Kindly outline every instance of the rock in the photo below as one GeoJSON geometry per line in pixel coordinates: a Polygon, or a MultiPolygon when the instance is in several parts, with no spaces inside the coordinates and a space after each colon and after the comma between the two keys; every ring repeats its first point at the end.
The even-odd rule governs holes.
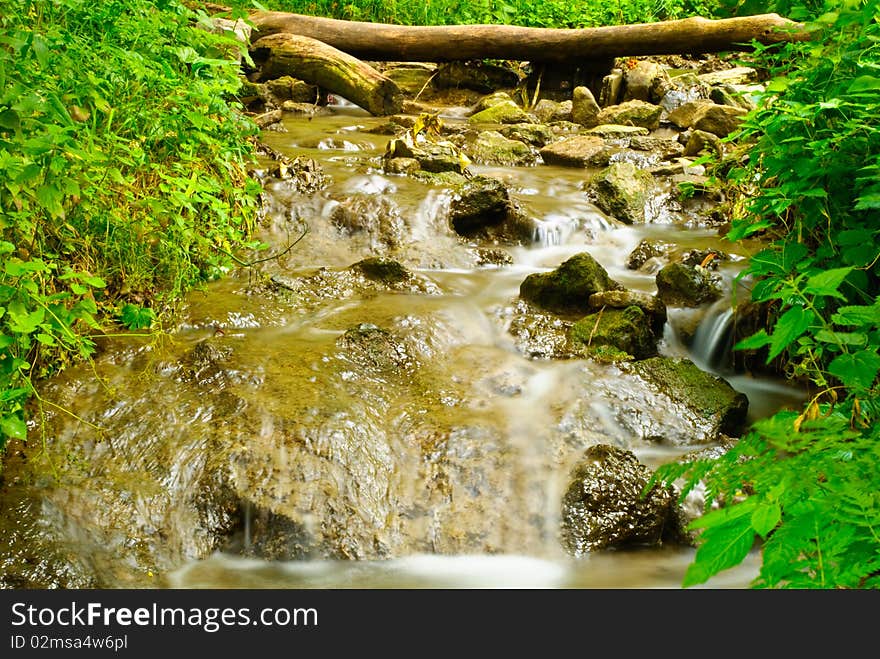
{"type": "Polygon", "coordinates": [[[684,252],[678,260],[688,266],[701,266],[711,270],[717,270],[720,262],[727,262],[733,260],[729,254],[713,249],[692,249],[684,252]]]}
{"type": "Polygon", "coordinates": [[[477,137],[467,148],[470,156],[474,162],[478,164],[498,166],[527,166],[535,163],[535,155],[527,145],[520,141],[506,138],[498,131],[482,131],[477,137]]]}
{"type": "Polygon", "coordinates": [[[625,71],[625,79],[623,101],[637,100],[654,103],[660,100],[669,87],[668,75],[663,67],[659,64],[650,60],[639,60],[634,67],[625,71]]]}
{"type": "Polygon", "coordinates": [[[513,257],[506,250],[495,248],[479,248],[477,251],[477,264],[481,266],[487,266],[491,265],[496,266],[511,265],[513,262],[513,257]]]}
{"type": "Polygon", "coordinates": [[[414,62],[394,64],[383,72],[390,79],[404,92],[411,95],[417,95],[424,89],[430,86],[429,82],[436,71],[436,67],[430,64],[414,62]]]}
{"type": "Polygon", "coordinates": [[[569,100],[558,102],[547,99],[542,99],[534,107],[533,112],[540,122],[547,124],[557,121],[571,121],[573,106],[573,102],[569,100]]]}
{"type": "Polygon", "coordinates": [[[600,94],[599,103],[602,107],[615,106],[620,98],[620,91],[622,87],[624,78],[622,69],[614,68],[611,73],[603,77],[600,94]]]}
{"type": "Polygon", "coordinates": [[[457,234],[464,236],[472,236],[488,226],[501,224],[506,219],[511,208],[508,190],[502,182],[495,178],[483,176],[474,176],[455,190],[449,209],[449,222],[457,234]]]}
{"type": "Polygon", "coordinates": [[[680,75],[669,78],[668,82],[670,86],[660,99],[658,104],[667,112],[672,112],[684,104],[702,99],[708,99],[710,91],[709,85],[700,81],[694,73],[685,73],[680,75]]]}
{"type": "Polygon", "coordinates": [[[356,363],[368,372],[377,373],[394,373],[410,370],[414,367],[414,361],[408,353],[404,343],[390,332],[371,323],[363,323],[348,329],[336,342],[337,346],[344,351],[343,358],[356,363]]]}
{"type": "Polygon", "coordinates": [[[733,67],[701,74],[697,76],[700,81],[705,84],[710,86],[714,85],[733,84],[745,84],[757,81],[757,74],[756,70],[750,67],[733,67]]]}
{"type": "Polygon", "coordinates": [[[444,64],[438,68],[433,84],[439,89],[450,88],[465,88],[487,94],[499,89],[515,88],[519,83],[519,75],[509,68],[480,62],[463,62],[455,61],[444,64]]]}
{"type": "Polygon", "coordinates": [[[481,123],[508,124],[529,123],[530,117],[512,100],[510,101],[504,101],[493,106],[478,112],[468,117],[468,123],[474,124],[481,123]]]}
{"type": "Polygon", "coordinates": [[[722,142],[718,136],[712,133],[706,131],[695,129],[690,132],[690,136],[684,149],[683,155],[687,157],[693,157],[701,155],[703,152],[709,150],[719,155],[723,155],[724,151],[722,142]]]}
{"type": "Polygon", "coordinates": [[[508,331],[513,337],[516,348],[521,354],[534,359],[566,359],[578,356],[572,353],[573,346],[570,337],[571,320],[541,310],[523,300],[518,300],[512,310],[508,331]]]}
{"type": "Polygon", "coordinates": [[[405,243],[407,228],[397,205],[391,197],[383,195],[356,194],[337,202],[332,206],[328,204],[330,220],[335,226],[348,235],[364,234],[374,249],[387,249],[397,247],[405,243]]]}
{"type": "Polygon", "coordinates": [[[719,137],[724,137],[738,129],[744,118],[748,113],[747,109],[726,105],[711,104],[699,111],[691,127],[696,130],[700,130],[717,135],[719,137]]]}
{"type": "Polygon", "coordinates": [[[683,155],[686,149],[676,140],[669,138],[664,138],[649,136],[635,136],[630,141],[630,148],[636,150],[653,152],[662,160],[666,161],[683,155]]]}
{"type": "Polygon", "coordinates": [[[646,128],[638,126],[630,126],[618,124],[600,124],[582,132],[586,135],[593,135],[608,139],[627,139],[639,136],[647,136],[650,131],[646,128]]]}
{"type": "Polygon", "coordinates": [[[674,246],[672,244],[657,240],[643,239],[629,255],[625,266],[629,269],[636,270],[642,268],[645,263],[652,259],[660,257],[664,258],[668,258],[674,246]]]}
{"type": "Polygon", "coordinates": [[[595,120],[601,110],[589,88],[582,86],[578,86],[573,90],[572,101],[571,121],[586,126],[592,126],[596,124],[595,120]]]}
{"type": "Polygon", "coordinates": [[[587,449],[571,473],[571,480],[562,499],[561,539],[565,550],[576,558],[596,550],[637,545],[657,545],[664,541],[675,541],[683,532],[676,522],[674,492],[656,485],[643,497],[642,492],[651,477],[651,471],[639,462],[632,452],[606,444],[597,444],[587,449]]]}
{"type": "Polygon", "coordinates": [[[692,127],[700,115],[704,107],[716,104],[710,100],[701,98],[684,103],[669,113],[667,118],[669,122],[683,129],[687,129],[692,127]]]}
{"type": "Polygon", "coordinates": [[[589,299],[592,294],[602,291],[622,288],[618,283],[611,279],[605,269],[588,252],[582,252],[571,257],[551,272],[530,274],[520,285],[520,297],[542,309],[562,314],[584,314],[590,310],[589,299]]]}
{"type": "Polygon", "coordinates": [[[732,85],[720,85],[712,88],[709,97],[717,104],[738,107],[749,111],[755,108],[755,104],[747,94],[740,92],[732,85]]]}
{"type": "Polygon", "coordinates": [[[475,114],[499,105],[507,103],[516,103],[507,92],[499,91],[484,96],[474,105],[472,114],[475,114]]]}
{"type": "Polygon", "coordinates": [[[686,265],[682,263],[672,263],[662,268],[656,275],[657,295],[665,304],[672,306],[696,307],[719,298],[722,292],[717,278],[704,268],[686,265]]]}
{"type": "Polygon", "coordinates": [[[652,130],[658,128],[660,119],[663,109],[659,106],[637,100],[633,100],[616,105],[606,107],[602,109],[595,119],[595,125],[604,124],[615,124],[639,126],[652,130]]]}
{"type": "Polygon", "coordinates": [[[697,101],[683,105],[668,115],[669,121],[682,128],[691,128],[712,133],[720,137],[724,137],[738,128],[743,119],[748,112],[743,108],[717,104],[710,101],[697,101]]]}
{"type": "Polygon", "coordinates": [[[581,168],[589,166],[594,158],[606,148],[604,140],[598,136],[584,135],[575,135],[553,143],[541,149],[538,153],[546,164],[581,168]]]}
{"type": "Polygon", "coordinates": [[[657,354],[656,339],[651,327],[651,319],[637,306],[630,306],[623,309],[606,308],[596,313],[587,315],[572,326],[571,337],[573,344],[588,355],[598,355],[606,358],[610,357],[615,361],[628,358],[643,359],[657,354]],[[613,348],[610,353],[605,348],[613,348]]]}
{"type": "Polygon", "coordinates": [[[414,158],[397,157],[384,160],[383,171],[387,174],[411,174],[422,169],[419,161],[414,158]]]}
{"type": "Polygon", "coordinates": [[[556,137],[550,128],[542,124],[525,123],[519,124],[506,125],[501,128],[499,132],[508,139],[515,140],[540,148],[554,141],[556,137]]]}
{"type": "Polygon", "coordinates": [[[703,441],[714,441],[720,433],[732,437],[739,436],[746,424],[748,408],[748,398],[743,394],[733,389],[727,381],[717,376],[704,372],[689,360],[664,357],[653,357],[633,364],[630,370],[638,375],[644,381],[679,405],[683,405],[693,411],[709,424],[703,441]]]}
{"type": "Polygon", "coordinates": [[[463,162],[458,148],[450,142],[427,142],[415,144],[410,140],[402,138],[395,138],[389,142],[384,158],[385,162],[397,158],[408,158],[417,161],[422,170],[433,173],[448,172],[462,173],[463,167],[463,162]]]}
{"type": "Polygon", "coordinates": [[[283,76],[276,79],[270,80],[265,83],[268,91],[279,103],[285,101],[292,101],[296,103],[308,103],[314,105],[318,95],[318,87],[307,83],[301,80],[288,76],[283,76]]]}
{"type": "Polygon", "coordinates": [[[410,279],[411,275],[402,264],[392,259],[380,257],[369,257],[349,266],[354,270],[358,271],[367,278],[388,285],[398,284],[410,279]]]}
{"type": "Polygon", "coordinates": [[[646,293],[629,290],[609,290],[595,293],[589,297],[589,308],[599,310],[605,307],[613,309],[623,309],[634,306],[639,308],[651,319],[651,329],[657,337],[662,335],[663,327],[667,319],[666,305],[656,296],[646,293]]]}
{"type": "Polygon", "coordinates": [[[645,221],[645,207],[649,194],[653,188],[653,178],[650,173],[639,169],[631,162],[621,162],[612,164],[592,178],[587,187],[588,194],[595,205],[604,212],[627,224],[640,223],[645,221]]]}

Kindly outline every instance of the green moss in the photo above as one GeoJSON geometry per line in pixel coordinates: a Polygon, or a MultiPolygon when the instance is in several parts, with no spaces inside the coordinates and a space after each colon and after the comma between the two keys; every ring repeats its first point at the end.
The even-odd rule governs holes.
{"type": "Polygon", "coordinates": [[[586,316],[572,326],[570,334],[572,342],[587,355],[596,357],[601,361],[618,361],[630,359],[643,359],[656,354],[656,340],[651,329],[651,320],[638,306],[631,306],[624,309],[608,309],[586,316]]]}
{"type": "Polygon", "coordinates": [[[719,432],[736,437],[740,433],[745,422],[748,408],[748,400],[745,395],[735,390],[724,379],[703,371],[688,359],[676,359],[665,357],[653,357],[639,362],[633,366],[634,371],[670,398],[700,410],[706,417],[720,416],[719,432]]]}
{"type": "Polygon", "coordinates": [[[606,290],[622,288],[619,284],[611,279],[603,267],[588,252],[582,252],[571,257],[556,269],[547,273],[536,273],[528,276],[520,285],[520,296],[525,300],[543,309],[562,314],[583,314],[589,312],[589,297],[594,293],[606,290]]]}

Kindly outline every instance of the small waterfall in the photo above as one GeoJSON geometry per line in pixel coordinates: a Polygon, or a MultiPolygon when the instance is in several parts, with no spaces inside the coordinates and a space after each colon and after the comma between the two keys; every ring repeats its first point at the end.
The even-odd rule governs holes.
{"type": "Polygon", "coordinates": [[[690,351],[694,362],[703,368],[715,372],[727,372],[731,371],[733,337],[733,321],[734,311],[728,300],[722,300],[711,308],[698,326],[690,351]]]}
{"type": "Polygon", "coordinates": [[[578,227],[578,222],[576,218],[568,217],[564,215],[551,213],[542,220],[535,221],[535,231],[532,239],[541,247],[555,247],[565,244],[578,227]]]}

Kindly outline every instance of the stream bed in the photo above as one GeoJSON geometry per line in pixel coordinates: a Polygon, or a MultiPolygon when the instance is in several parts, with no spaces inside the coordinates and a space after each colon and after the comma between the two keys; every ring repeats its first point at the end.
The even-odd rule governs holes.
{"type": "MultiPolygon", "coordinates": [[[[725,373],[719,364],[733,280],[747,254],[718,236],[718,229],[657,207],[647,223],[626,225],[599,211],[585,196],[583,169],[543,165],[506,167],[472,164],[472,172],[500,179],[531,226],[531,240],[511,242],[462,239],[446,221],[452,194],[443,183],[384,173],[380,162],[390,136],[369,131],[386,122],[343,103],[316,117],[285,116],[285,132],[265,132],[261,140],[289,158],[312,159],[330,183],[318,192],[302,193],[281,180],[268,183],[264,239],[271,247],[252,258],[282,254],[189,294],[175,331],[158,339],[118,338],[104,342],[94,368],[73,368],[44,386],[45,435],[9,456],[0,500],[6,512],[0,556],[5,587],[345,588],[520,587],[551,588],[678,588],[694,550],[686,546],[610,550],[573,558],[559,544],[560,504],[571,470],[586,448],[602,442],[631,451],[650,468],[712,443],[658,442],[655,437],[686,438],[697,423],[617,365],[583,358],[556,358],[553,340],[538,335],[520,307],[519,286],[528,275],[552,270],[577,253],[587,252],[629,290],[655,294],[655,271],[626,268],[628,256],[644,238],[663,240],[683,249],[719,249],[733,256],[718,267],[725,293],[721,301],[697,309],[671,308],[658,348],[661,355],[689,358],[706,370],[717,369],[748,398],[750,419],[799,401],[799,393],[778,382],[725,373]],[[393,284],[376,280],[354,265],[377,255],[395,260],[407,273],[393,284]]],[[[707,582],[709,587],[744,588],[758,571],[756,556],[707,582]]],[[[462,121],[461,108],[451,108],[439,116],[450,125],[462,121]]]]}

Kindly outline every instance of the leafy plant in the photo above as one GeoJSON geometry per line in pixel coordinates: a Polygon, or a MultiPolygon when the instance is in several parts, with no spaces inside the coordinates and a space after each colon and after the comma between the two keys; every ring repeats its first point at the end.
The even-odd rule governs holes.
{"type": "Polygon", "coordinates": [[[782,360],[790,376],[809,382],[812,396],[802,410],[781,412],[760,422],[720,460],[667,465],[658,470],[657,478],[669,482],[684,478],[683,495],[702,479],[708,487],[708,501],[720,507],[694,522],[693,529],[702,529],[698,551],[685,579],[685,586],[700,583],[719,571],[740,563],[757,539],[762,547],[762,568],[755,587],[880,588],[880,404],[877,375],[880,370],[880,215],[880,75],[878,0],[844,0],[826,3],[810,27],[816,31],[813,42],[759,49],[764,62],[775,72],[762,101],[735,138],[749,145],[745,162],[727,172],[731,186],[747,193],[729,236],[733,241],[758,234],[770,240],[769,247],[752,256],[742,276],[751,286],[752,300],[770,309],[771,324],[734,346],[740,350],[765,350],[765,361],[782,360]]]}
{"type": "Polygon", "coordinates": [[[257,129],[231,100],[239,87],[239,43],[197,27],[207,17],[185,7],[181,0],[112,0],[98,4],[77,0],[0,0],[0,341],[0,448],[10,438],[25,439],[28,402],[35,393],[34,382],[94,353],[93,334],[111,331],[119,308],[124,326],[140,329],[150,327],[153,312],[142,308],[145,300],[155,309],[170,306],[185,291],[226,272],[234,265],[230,253],[242,246],[255,225],[259,185],[246,174],[257,129]]]}

